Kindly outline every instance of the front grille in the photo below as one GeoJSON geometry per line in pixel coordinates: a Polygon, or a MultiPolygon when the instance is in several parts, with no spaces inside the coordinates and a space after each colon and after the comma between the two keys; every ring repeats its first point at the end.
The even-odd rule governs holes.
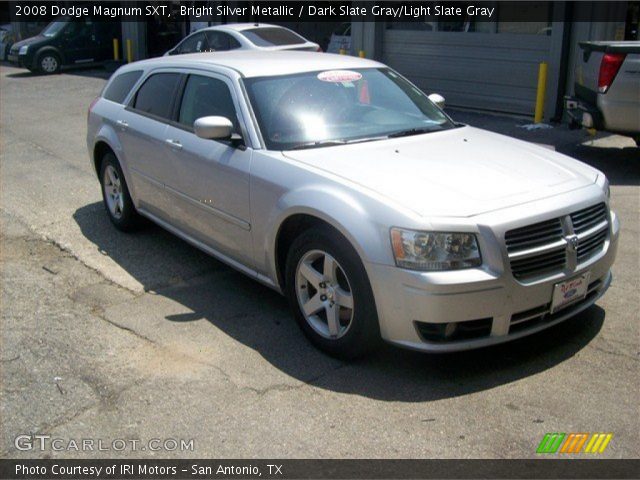
{"type": "Polygon", "coordinates": [[[558,240],[562,239],[563,232],[561,222],[559,218],[555,218],[547,221],[509,231],[505,234],[505,239],[508,252],[511,253],[516,251],[535,247],[551,243],[558,240]]]}
{"type": "Polygon", "coordinates": [[[579,263],[589,258],[595,254],[601,251],[607,236],[607,230],[603,230],[579,242],[577,256],[579,263]]]}
{"type": "Polygon", "coordinates": [[[512,273],[516,279],[521,280],[561,272],[568,265],[572,268],[603,250],[608,230],[607,208],[604,202],[596,205],[574,212],[564,217],[550,219],[534,224],[507,231],[505,235],[505,242],[512,273]],[[577,251],[568,249],[568,241],[564,236],[578,235],[577,251]]]}
{"type": "Polygon", "coordinates": [[[548,272],[558,271],[564,268],[566,261],[566,250],[564,246],[558,248],[545,253],[524,258],[520,260],[511,260],[511,266],[512,272],[515,278],[519,279],[548,272]]]}
{"type": "Polygon", "coordinates": [[[585,236],[579,240],[577,255],[578,262],[582,262],[601,251],[606,240],[608,223],[605,203],[601,203],[592,207],[587,208],[571,214],[571,219],[574,231],[577,235],[585,234],[585,236]]]}
{"type": "Polygon", "coordinates": [[[602,203],[597,205],[581,210],[570,215],[573,226],[574,232],[578,234],[582,233],[604,222],[607,222],[607,215],[605,203],[602,203]]]}

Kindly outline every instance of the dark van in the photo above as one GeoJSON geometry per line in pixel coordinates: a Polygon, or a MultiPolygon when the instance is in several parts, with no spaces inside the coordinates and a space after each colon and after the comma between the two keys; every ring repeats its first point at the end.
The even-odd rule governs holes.
{"type": "Polygon", "coordinates": [[[49,74],[58,72],[64,66],[69,66],[100,63],[113,58],[113,38],[120,38],[121,27],[119,22],[113,22],[97,21],[86,18],[60,17],[45,27],[43,31],[36,36],[14,43],[11,48],[8,60],[13,63],[30,70],[49,74]]]}

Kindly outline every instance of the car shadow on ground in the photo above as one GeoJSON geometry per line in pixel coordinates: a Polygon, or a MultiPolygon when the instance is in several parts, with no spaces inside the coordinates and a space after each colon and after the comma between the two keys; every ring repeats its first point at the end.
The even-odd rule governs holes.
{"type": "Polygon", "coordinates": [[[166,322],[183,323],[205,319],[233,339],[253,349],[272,365],[292,377],[328,390],[359,395],[385,401],[418,402],[449,398],[486,390],[543,372],[569,359],[591,342],[600,330],[605,319],[605,311],[595,305],[570,320],[542,332],[511,343],[475,351],[450,354],[426,354],[408,351],[385,345],[368,357],[349,364],[329,358],[311,346],[300,332],[289,312],[285,299],[277,293],[226,266],[158,227],[149,225],[134,234],[123,234],[111,226],[101,203],[94,203],[78,209],[73,216],[84,236],[145,287],[184,306],[189,313],[165,316],[166,322]],[[167,280],[178,266],[192,273],[172,282],[167,280]]]}

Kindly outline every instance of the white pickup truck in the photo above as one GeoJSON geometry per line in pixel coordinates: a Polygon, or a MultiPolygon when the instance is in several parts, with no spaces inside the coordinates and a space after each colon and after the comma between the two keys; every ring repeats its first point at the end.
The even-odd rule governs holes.
{"type": "Polygon", "coordinates": [[[575,96],[565,97],[565,110],[570,117],[572,126],[591,128],[624,134],[632,137],[640,147],[640,41],[628,41],[614,42],[594,41],[592,42],[581,42],[582,54],[577,63],[575,74],[575,96]]]}

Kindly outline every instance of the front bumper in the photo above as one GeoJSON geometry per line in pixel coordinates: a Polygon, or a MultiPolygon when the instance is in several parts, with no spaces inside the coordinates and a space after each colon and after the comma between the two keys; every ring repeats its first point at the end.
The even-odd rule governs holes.
{"type": "Polygon", "coordinates": [[[376,301],[382,337],[388,342],[407,348],[429,352],[449,352],[473,349],[497,344],[517,339],[560,323],[592,305],[608,289],[612,280],[611,267],[615,259],[619,234],[619,222],[615,213],[611,212],[608,236],[601,251],[578,266],[575,270],[558,272],[532,282],[520,282],[514,278],[508,266],[504,268],[495,267],[443,272],[417,272],[380,264],[366,264],[376,301]],[[552,314],[550,308],[554,284],[579,276],[590,271],[589,290],[585,298],[552,314]],[[425,326],[443,327],[449,323],[467,326],[471,334],[458,339],[453,337],[449,340],[435,341],[425,336],[425,326]]]}
{"type": "Polygon", "coordinates": [[[30,68],[32,67],[30,59],[28,55],[21,55],[11,52],[7,58],[8,62],[21,68],[30,68]]]}

